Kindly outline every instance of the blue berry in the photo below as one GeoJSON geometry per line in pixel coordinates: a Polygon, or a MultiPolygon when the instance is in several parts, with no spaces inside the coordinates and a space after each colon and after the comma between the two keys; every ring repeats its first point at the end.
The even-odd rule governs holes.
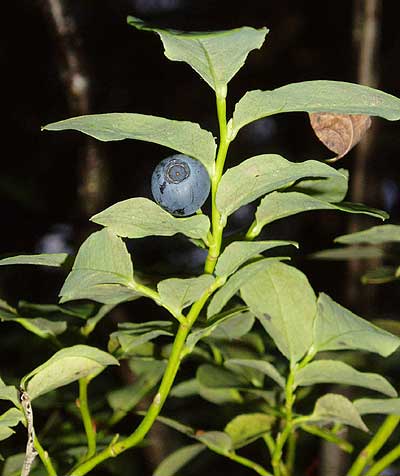
{"type": "Polygon", "coordinates": [[[188,216],[194,214],[205,203],[210,191],[210,179],[206,169],[201,162],[182,154],[177,154],[168,157],[160,162],[155,169],[152,175],[151,186],[153,196],[156,202],[163,208],[175,216],[188,216]]]}

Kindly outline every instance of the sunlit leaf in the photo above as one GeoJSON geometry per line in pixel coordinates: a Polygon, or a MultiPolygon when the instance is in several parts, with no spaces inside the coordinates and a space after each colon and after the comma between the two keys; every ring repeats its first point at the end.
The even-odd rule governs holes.
{"type": "Polygon", "coordinates": [[[225,31],[209,32],[184,32],[153,27],[134,17],[128,16],[128,23],[139,29],[151,31],[158,33],[163,43],[166,57],[171,60],[187,62],[220,96],[225,90],[227,84],[243,65],[250,51],[261,47],[268,32],[266,28],[255,29],[250,27],[244,27],[225,31]]]}
{"type": "Polygon", "coordinates": [[[366,414],[377,414],[400,415],[400,398],[384,399],[379,399],[364,398],[353,401],[353,403],[356,408],[361,415],[366,414]]]}
{"type": "Polygon", "coordinates": [[[21,387],[26,389],[31,399],[33,399],[50,391],[73,382],[96,372],[109,365],[119,365],[117,360],[109,354],[94,347],[83,345],[76,345],[74,346],[65,348],[59,351],[43,364],[32,371],[21,380],[21,387]]]}
{"type": "Polygon", "coordinates": [[[248,385],[248,381],[240,376],[222,367],[215,366],[207,364],[203,364],[197,369],[196,376],[197,379],[202,386],[210,388],[215,388],[219,389],[224,388],[230,388],[245,387],[248,385]]]}
{"type": "Polygon", "coordinates": [[[35,265],[55,267],[60,267],[64,262],[69,255],[65,253],[56,253],[52,254],[23,255],[16,256],[0,259],[0,266],[5,265],[35,265]]]}
{"type": "Polygon", "coordinates": [[[97,114],[75,117],[49,124],[43,127],[44,130],[53,131],[76,130],[102,141],[111,141],[127,139],[135,139],[159,144],[197,159],[204,164],[210,173],[213,169],[213,163],[215,155],[216,145],[212,134],[200,128],[198,124],[185,121],[178,121],[154,116],[131,113],[108,113],[106,114],[97,114]]]}
{"type": "Polygon", "coordinates": [[[107,227],[119,236],[131,238],[140,238],[148,236],[172,236],[178,233],[181,233],[191,238],[205,238],[209,230],[210,224],[207,215],[197,215],[185,218],[178,218],[174,217],[154,202],[146,198],[138,197],[125,200],[117,203],[97,214],[92,217],[91,221],[107,227]]]}
{"type": "Polygon", "coordinates": [[[326,394],[317,400],[311,418],[316,421],[321,422],[332,422],[346,424],[362,430],[368,432],[368,429],[362,420],[356,408],[349,399],[339,394],[326,394]]]}
{"type": "Polygon", "coordinates": [[[339,168],[340,175],[323,178],[319,178],[303,179],[291,186],[287,190],[306,194],[315,198],[321,200],[331,203],[338,203],[343,201],[347,194],[348,190],[348,185],[349,175],[347,169],[339,168]]]}
{"type": "Polygon", "coordinates": [[[196,432],[196,439],[201,442],[205,445],[211,450],[220,454],[225,454],[229,453],[232,449],[232,440],[229,435],[223,432],[217,431],[209,431],[205,432],[196,432]]]}
{"type": "Polygon", "coordinates": [[[216,276],[228,276],[233,273],[243,264],[256,255],[276,247],[287,246],[291,245],[297,247],[298,247],[298,243],[291,241],[286,241],[272,240],[270,241],[248,242],[243,241],[239,242],[233,242],[226,247],[218,259],[215,270],[216,276]]]}
{"type": "Polygon", "coordinates": [[[372,373],[360,372],[348,365],[340,361],[326,360],[318,360],[310,363],[305,367],[299,370],[295,375],[295,386],[306,386],[321,383],[327,383],[331,384],[335,383],[363,387],[383,393],[391,397],[397,397],[397,392],[393,387],[385,378],[378,374],[372,373]]]}
{"type": "Polygon", "coordinates": [[[11,385],[6,385],[2,379],[0,377],[0,400],[7,400],[12,402],[15,406],[19,406],[20,403],[17,388],[11,385]]]}
{"type": "Polygon", "coordinates": [[[224,286],[217,291],[213,296],[207,310],[207,317],[210,318],[219,313],[231,298],[237,293],[241,286],[247,282],[251,278],[256,275],[265,268],[271,266],[278,258],[265,258],[265,259],[255,262],[243,267],[230,277],[224,286]]]}
{"type": "Polygon", "coordinates": [[[199,299],[202,295],[213,283],[215,279],[213,276],[204,274],[198,277],[184,279],[174,278],[167,279],[159,282],[157,287],[160,297],[161,303],[172,310],[176,314],[180,314],[183,309],[199,299]]]}
{"type": "Polygon", "coordinates": [[[363,350],[377,353],[381,356],[386,357],[393,353],[400,345],[400,339],[394,335],[376,326],[356,315],[347,309],[338,304],[322,292],[319,296],[317,306],[317,315],[314,325],[314,338],[313,345],[317,351],[340,350],[346,349],[355,350],[363,350]]]}
{"type": "Polygon", "coordinates": [[[266,154],[253,157],[244,161],[240,164],[227,170],[222,177],[216,196],[216,204],[218,209],[224,217],[227,217],[240,207],[249,203],[273,191],[286,188],[293,184],[300,179],[319,178],[335,178],[342,181],[347,184],[347,176],[326,164],[312,160],[297,163],[291,162],[278,155],[272,154],[266,154]]]}
{"type": "Polygon", "coordinates": [[[231,137],[235,137],[240,128],[253,121],[274,114],[288,112],[320,112],[346,114],[364,114],[382,117],[389,120],[400,120],[400,99],[378,90],[366,86],[350,83],[326,80],[317,80],[289,84],[274,90],[266,91],[255,90],[246,93],[236,105],[234,113],[229,125],[231,132],[231,137]]]}
{"type": "Polygon", "coordinates": [[[285,380],[277,370],[272,364],[264,360],[246,359],[229,359],[224,362],[224,364],[227,368],[234,369],[236,365],[245,369],[255,369],[267,376],[276,382],[280,386],[283,388],[285,387],[285,380]]]}
{"type": "Polygon", "coordinates": [[[298,270],[285,264],[275,261],[251,278],[241,286],[241,296],[251,310],[257,317],[265,329],[270,335],[283,355],[292,361],[298,361],[310,348],[312,341],[312,327],[316,312],[316,297],[305,275],[298,270]]]}
{"type": "Polygon", "coordinates": [[[247,414],[242,414],[237,416],[227,424],[224,430],[231,438],[236,449],[247,445],[269,432],[275,420],[275,417],[261,413],[249,413],[247,414]]]}
{"type": "Polygon", "coordinates": [[[299,192],[273,192],[261,200],[255,215],[256,223],[254,232],[257,236],[262,228],[267,224],[285,217],[304,212],[318,210],[332,210],[341,211],[349,213],[364,214],[383,219],[387,219],[388,215],[386,212],[364,206],[360,204],[342,202],[338,204],[333,204],[299,192]]]}
{"type": "Polygon", "coordinates": [[[380,258],[384,257],[384,251],[380,248],[375,247],[371,246],[361,246],[359,247],[353,246],[347,247],[328,249],[319,251],[314,253],[309,256],[313,259],[330,260],[351,260],[380,258]]]}
{"type": "Polygon", "coordinates": [[[134,299],[141,295],[135,290],[135,283],[131,258],[122,239],[106,228],[90,235],[80,248],[71,271],[66,280],[60,292],[61,302],[77,299],[90,299],[107,304],[115,304],[122,301],[134,299]]]}
{"type": "Polygon", "coordinates": [[[391,242],[396,242],[400,241],[400,225],[392,225],[388,224],[373,227],[366,230],[346,235],[341,236],[336,238],[335,241],[336,242],[344,244],[358,244],[362,243],[371,244],[381,244],[391,242]]]}
{"type": "Polygon", "coordinates": [[[201,328],[194,328],[189,335],[186,341],[186,347],[188,352],[191,352],[195,346],[200,340],[210,336],[217,338],[221,338],[230,339],[239,337],[242,335],[243,327],[246,334],[250,330],[254,322],[254,317],[248,312],[243,312],[241,307],[237,310],[229,311],[213,322],[201,328]],[[239,333],[237,329],[239,326],[239,333]]]}

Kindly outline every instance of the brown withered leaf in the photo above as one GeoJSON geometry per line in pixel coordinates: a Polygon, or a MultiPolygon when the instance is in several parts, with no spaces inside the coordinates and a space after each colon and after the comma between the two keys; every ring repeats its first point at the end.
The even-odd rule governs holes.
{"type": "Polygon", "coordinates": [[[309,113],[312,128],[319,139],[326,147],[337,154],[333,159],[327,161],[333,162],[338,160],[345,156],[363,137],[371,124],[371,118],[367,115],[351,115],[328,113],[309,113]]]}

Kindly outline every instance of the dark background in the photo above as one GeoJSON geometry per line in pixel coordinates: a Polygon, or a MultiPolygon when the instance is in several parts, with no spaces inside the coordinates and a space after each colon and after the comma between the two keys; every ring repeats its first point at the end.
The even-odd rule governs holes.
{"type": "MultiPolygon", "coordinates": [[[[76,45],[89,86],[87,108],[88,113],[135,112],[197,122],[218,135],[213,92],[187,64],[167,61],[158,35],[137,31],[125,23],[127,15],[134,15],[160,26],[183,30],[222,30],[246,25],[256,27],[266,26],[271,30],[262,49],[251,53],[245,66],[228,85],[228,117],[237,102],[248,89],[272,89],[291,82],[318,79],[329,79],[357,82],[358,51],[354,42],[354,9],[351,1],[319,2],[267,1],[255,0],[246,2],[171,0],[65,0],[66,11],[75,23],[76,45]]],[[[171,151],[160,146],[134,141],[96,143],[92,159],[87,155],[88,139],[74,132],[54,133],[39,131],[42,125],[76,115],[67,85],[64,51],[49,14],[49,1],[21,0],[7,3],[2,16],[3,39],[1,46],[3,141],[0,180],[0,256],[37,252],[74,251],[93,228],[87,222],[90,215],[117,201],[136,196],[150,197],[150,179],[153,167],[171,151]]],[[[329,292],[332,297],[369,317],[397,317],[399,301],[397,284],[389,284],[374,291],[364,290],[357,284],[359,276],[351,276],[361,296],[371,297],[350,302],[347,295],[348,271],[344,263],[311,261],[304,259],[308,253],[332,246],[333,238],[347,231],[348,215],[319,212],[291,218],[273,228],[268,236],[297,240],[303,245],[297,262],[308,274],[315,289],[329,292]]],[[[259,153],[279,153],[289,160],[326,159],[331,155],[315,138],[305,114],[288,114],[260,121],[243,129],[230,150],[227,166],[259,153]]],[[[400,147],[398,124],[376,119],[373,148],[368,161],[365,200],[368,205],[386,209],[391,213],[391,223],[399,223],[400,200],[399,187],[400,169],[398,158],[400,147]]],[[[66,273],[11,266],[0,273],[0,296],[12,302],[23,299],[39,302],[54,302],[66,273]]],[[[377,56],[380,89],[400,97],[399,67],[400,45],[397,2],[383,2],[380,20],[380,43],[377,56]]],[[[189,271],[199,257],[190,246],[166,240],[140,240],[131,247],[134,263],[143,270],[156,268],[162,274],[168,266],[176,272],[189,271]]],[[[249,207],[231,220],[230,231],[241,230],[251,219],[249,207]]],[[[354,151],[338,164],[354,173],[354,151]]],[[[363,218],[362,228],[378,222],[363,218]]],[[[143,309],[156,312],[154,305],[143,309]]]]}

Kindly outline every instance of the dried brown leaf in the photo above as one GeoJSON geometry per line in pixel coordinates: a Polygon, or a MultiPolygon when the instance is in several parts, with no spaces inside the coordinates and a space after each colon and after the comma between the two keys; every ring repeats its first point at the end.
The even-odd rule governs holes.
{"type": "Polygon", "coordinates": [[[339,160],[347,154],[363,137],[371,124],[371,118],[367,115],[351,115],[328,113],[309,113],[312,128],[319,139],[326,147],[337,154],[335,158],[328,160],[331,162],[339,160]]]}

